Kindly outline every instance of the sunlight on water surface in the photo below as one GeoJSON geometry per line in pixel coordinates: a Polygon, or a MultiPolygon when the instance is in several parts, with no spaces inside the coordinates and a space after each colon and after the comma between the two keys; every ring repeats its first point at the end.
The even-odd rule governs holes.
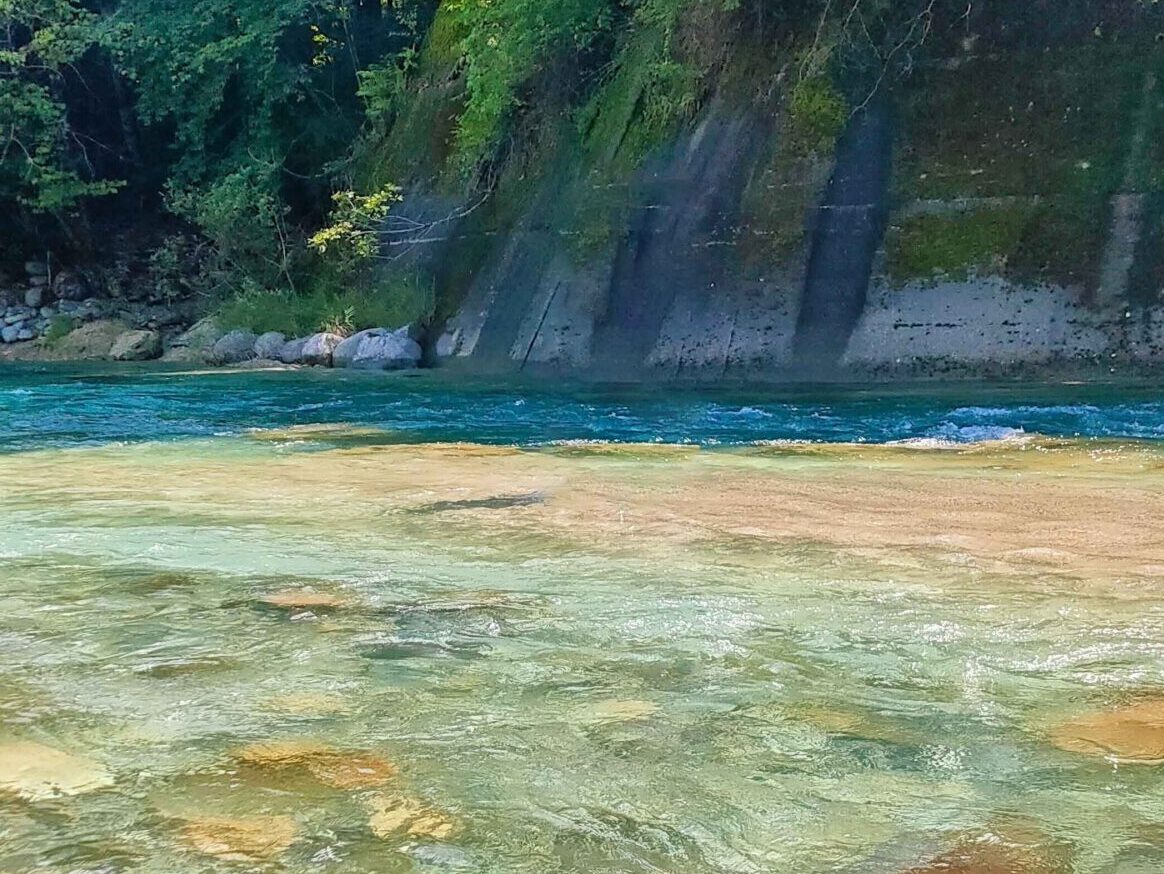
{"type": "Polygon", "coordinates": [[[1164,868],[1164,450],[1147,438],[1164,418],[1143,395],[1076,406],[1030,398],[839,397],[826,404],[835,429],[809,444],[760,416],[794,423],[804,399],[618,399],[359,383],[346,398],[329,382],[145,376],[138,379],[0,385],[0,635],[0,872],[145,872],[261,870],[363,872],[841,872],[845,874],[1153,872],[1164,868]],[[600,411],[620,410],[629,431],[594,434],[581,426],[600,411]],[[984,443],[945,428],[1007,428],[984,443]],[[523,399],[540,411],[529,420],[498,415],[523,399]],[[38,446],[31,434],[41,414],[57,429],[38,446]],[[874,435],[866,446],[838,440],[844,430],[874,435]],[[1081,415],[1097,427],[1076,437],[1081,415]]]}

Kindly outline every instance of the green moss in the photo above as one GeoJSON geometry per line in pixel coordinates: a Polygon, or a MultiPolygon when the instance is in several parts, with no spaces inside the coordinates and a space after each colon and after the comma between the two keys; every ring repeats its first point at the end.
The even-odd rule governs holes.
{"type": "Polygon", "coordinates": [[[891,228],[886,241],[886,274],[897,285],[916,279],[962,279],[975,274],[997,275],[1025,283],[1049,282],[1058,284],[1090,286],[1095,282],[1106,223],[1104,215],[1080,214],[1062,200],[982,208],[958,214],[924,215],[908,218],[891,228]]]}
{"type": "Polygon", "coordinates": [[[831,153],[848,117],[849,111],[848,104],[829,78],[822,75],[799,80],[792,89],[789,98],[788,116],[790,121],[788,142],[791,147],[802,152],[824,152],[831,153]]]}
{"type": "Polygon", "coordinates": [[[750,179],[744,190],[741,204],[743,224],[748,232],[741,240],[741,253],[745,265],[765,273],[773,265],[783,265],[795,262],[805,256],[808,217],[821,200],[831,172],[835,134],[830,137],[815,137],[810,141],[818,148],[811,148],[792,113],[783,111],[761,170],[750,179]]]}
{"type": "Polygon", "coordinates": [[[1005,269],[1006,254],[1015,250],[1031,217],[1029,209],[1021,208],[983,209],[958,215],[924,215],[911,218],[890,229],[886,244],[887,255],[886,270],[891,280],[900,283],[915,279],[936,277],[960,279],[974,272],[999,272],[1005,269]]]}
{"type": "Polygon", "coordinates": [[[1057,195],[1084,185],[1110,190],[1122,180],[1127,148],[1142,90],[1144,57],[1109,47],[1076,47],[1037,54],[1011,53],[1004,58],[982,57],[953,68],[932,70],[913,79],[903,96],[903,125],[896,177],[900,194],[907,199],[1036,195],[1057,195]]]}
{"type": "Polygon", "coordinates": [[[445,75],[461,60],[463,53],[462,44],[466,36],[466,31],[460,18],[451,12],[448,4],[442,4],[437,10],[427,35],[421,52],[420,65],[421,74],[426,76],[445,75]]]}

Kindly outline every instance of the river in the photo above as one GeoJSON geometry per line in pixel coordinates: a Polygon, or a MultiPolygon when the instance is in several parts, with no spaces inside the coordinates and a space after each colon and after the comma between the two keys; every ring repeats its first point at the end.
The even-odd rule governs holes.
{"type": "Polygon", "coordinates": [[[1146,874],[1164,869],[1164,395],[1151,388],[1120,384],[695,391],[475,383],[325,372],[184,374],[153,370],[0,370],[0,872],[111,872],[593,872],[1146,874]]]}

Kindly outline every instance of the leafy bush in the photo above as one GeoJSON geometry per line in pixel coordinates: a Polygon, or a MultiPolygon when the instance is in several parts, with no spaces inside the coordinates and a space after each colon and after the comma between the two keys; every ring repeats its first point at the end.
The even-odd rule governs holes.
{"type": "Polygon", "coordinates": [[[323,330],[346,334],[372,327],[396,328],[406,324],[425,323],[431,318],[434,304],[432,284],[421,276],[410,274],[391,278],[379,284],[373,282],[341,288],[322,279],[310,289],[300,292],[250,289],[225,302],[217,314],[223,327],[248,329],[255,332],[278,331],[290,337],[303,336],[323,330]]]}
{"type": "Polygon", "coordinates": [[[77,326],[77,322],[74,318],[64,315],[57,315],[50,320],[49,325],[43,336],[43,341],[46,346],[52,347],[58,343],[74,331],[77,326]]]}

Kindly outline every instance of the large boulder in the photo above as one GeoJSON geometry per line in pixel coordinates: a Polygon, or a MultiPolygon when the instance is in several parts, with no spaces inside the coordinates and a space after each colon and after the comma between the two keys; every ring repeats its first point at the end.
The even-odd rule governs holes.
{"type": "Polygon", "coordinates": [[[333,358],[332,363],[334,367],[341,368],[350,367],[361,343],[365,337],[379,329],[361,331],[346,338],[333,350],[333,358]]]}
{"type": "Polygon", "coordinates": [[[245,330],[235,330],[229,332],[220,338],[211,348],[206,356],[207,363],[214,365],[223,365],[239,363],[253,359],[255,355],[254,346],[257,339],[255,333],[245,330]]]}
{"type": "MultiPolygon", "coordinates": [[[[213,347],[224,335],[224,331],[213,317],[207,317],[198,321],[187,330],[171,341],[163,360],[174,362],[193,362],[206,360],[213,347]]],[[[62,304],[61,308],[62,312],[71,312],[62,304]]],[[[84,318],[84,311],[77,313],[84,318]]]]}
{"type": "Polygon", "coordinates": [[[101,319],[88,322],[53,344],[52,349],[52,357],[64,360],[77,360],[100,359],[109,357],[114,343],[127,331],[128,326],[122,321],[101,319]]]}
{"type": "Polygon", "coordinates": [[[342,343],[344,338],[336,334],[323,332],[315,334],[307,338],[304,344],[301,358],[303,364],[328,367],[332,366],[334,350],[342,343]]]}
{"type": "Polygon", "coordinates": [[[117,361],[137,361],[152,360],[162,356],[162,338],[158,332],[147,330],[134,330],[125,332],[117,338],[110,351],[110,357],[117,361]]]}
{"type": "Polygon", "coordinates": [[[394,331],[383,329],[371,329],[359,332],[346,340],[337,347],[333,355],[334,366],[348,368],[390,370],[417,368],[423,353],[418,343],[408,335],[410,330],[408,326],[394,331]]]}
{"type": "Polygon", "coordinates": [[[254,344],[256,358],[270,360],[278,360],[283,347],[286,343],[286,336],[279,332],[266,332],[258,337],[254,344]]]}
{"type": "Polygon", "coordinates": [[[38,309],[47,303],[46,289],[44,287],[34,286],[26,290],[24,301],[25,305],[30,308],[38,309]]]}
{"type": "Polygon", "coordinates": [[[21,328],[20,324],[8,325],[0,329],[0,343],[9,344],[17,342],[21,328]]]}
{"type": "Polygon", "coordinates": [[[286,364],[302,364],[304,348],[308,338],[297,338],[286,342],[281,349],[277,357],[281,361],[286,364]]]}

